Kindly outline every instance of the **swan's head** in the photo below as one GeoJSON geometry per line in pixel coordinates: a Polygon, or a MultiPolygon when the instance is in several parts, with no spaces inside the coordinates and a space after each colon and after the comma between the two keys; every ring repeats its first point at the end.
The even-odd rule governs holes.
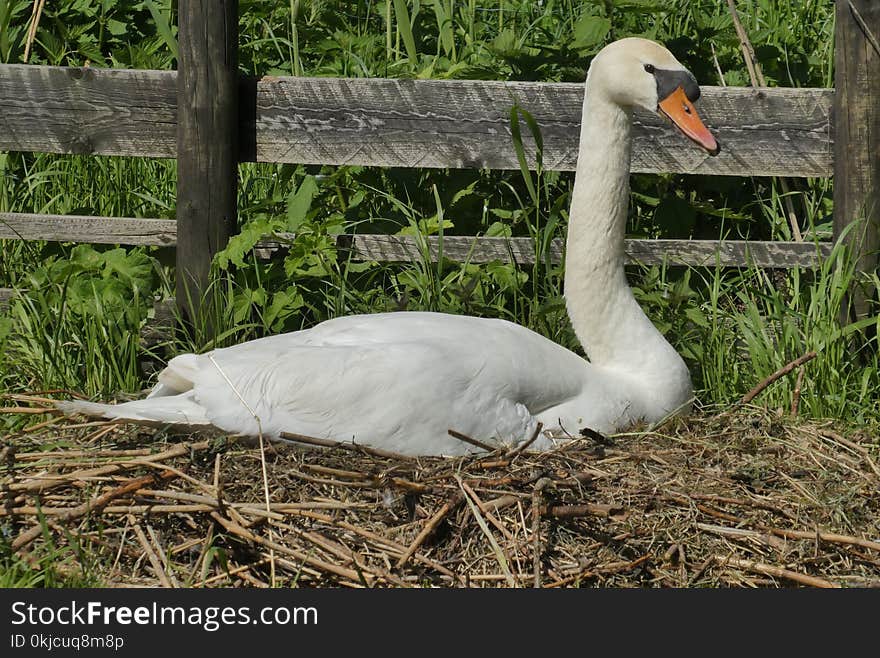
{"type": "Polygon", "coordinates": [[[591,93],[601,93],[609,100],[625,108],[641,108],[649,112],[656,112],[670,120],[685,135],[712,155],[717,155],[720,150],[718,143],[699,117],[693,103],[700,97],[700,89],[694,76],[662,45],[642,38],[626,38],[614,42],[602,49],[593,60],[588,77],[591,93]]]}

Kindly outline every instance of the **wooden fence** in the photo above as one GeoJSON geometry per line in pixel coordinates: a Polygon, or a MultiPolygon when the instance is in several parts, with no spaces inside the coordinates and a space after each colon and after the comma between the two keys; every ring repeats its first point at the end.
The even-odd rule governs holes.
{"type": "MultiPolygon", "coordinates": [[[[0,150],[115,156],[178,158],[178,220],[0,213],[0,238],[177,247],[179,301],[181,282],[203,288],[212,255],[223,247],[235,225],[236,163],[249,161],[341,165],[518,169],[508,118],[514,102],[534,114],[544,137],[543,166],[550,170],[573,170],[576,163],[583,85],[552,83],[266,77],[256,80],[237,76],[237,1],[179,0],[179,71],[119,70],[0,64],[0,150]]],[[[699,110],[724,147],[721,155],[712,159],[691,145],[656,116],[637,114],[633,153],[633,171],[746,176],[835,177],[835,229],[838,236],[851,221],[869,216],[869,228],[861,248],[864,270],[875,268],[878,239],[880,111],[880,4],[871,0],[842,0],[837,6],[837,93],[830,89],[704,87],[699,110]]],[[[741,266],[751,263],[766,267],[813,267],[830,251],[830,243],[661,240],[628,240],[627,253],[632,261],[741,266]]],[[[446,237],[442,248],[446,257],[527,262],[535,257],[527,238],[446,237]]],[[[382,235],[345,235],[338,238],[360,258],[403,262],[423,256],[411,238],[382,235]]],[[[553,245],[553,257],[559,259],[563,245],[553,245]]],[[[436,237],[428,241],[436,253],[436,237]]]]}

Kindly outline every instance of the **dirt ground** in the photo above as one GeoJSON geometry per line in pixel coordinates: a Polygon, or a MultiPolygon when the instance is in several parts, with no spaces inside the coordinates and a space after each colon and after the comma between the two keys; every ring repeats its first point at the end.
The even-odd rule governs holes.
{"type": "Polygon", "coordinates": [[[45,551],[71,547],[54,567],[63,573],[83,573],[104,586],[497,587],[781,587],[880,587],[880,437],[821,422],[803,422],[748,407],[725,413],[703,413],[656,428],[608,438],[595,434],[571,440],[551,453],[483,451],[461,458],[404,458],[355,447],[278,444],[261,446],[226,437],[176,436],[144,427],[51,418],[0,442],[0,529],[16,553],[37,568],[45,551]]]}

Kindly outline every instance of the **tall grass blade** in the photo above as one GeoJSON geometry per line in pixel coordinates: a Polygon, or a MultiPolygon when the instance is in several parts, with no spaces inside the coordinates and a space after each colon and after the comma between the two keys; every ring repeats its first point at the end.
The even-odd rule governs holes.
{"type": "Polygon", "coordinates": [[[418,60],[418,54],[412,29],[412,25],[406,0],[393,0],[397,28],[402,39],[409,59],[414,63],[418,60]]]}

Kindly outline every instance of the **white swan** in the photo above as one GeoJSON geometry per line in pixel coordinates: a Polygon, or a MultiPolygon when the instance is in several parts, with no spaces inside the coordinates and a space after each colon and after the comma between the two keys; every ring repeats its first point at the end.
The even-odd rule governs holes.
{"type": "Polygon", "coordinates": [[[481,440],[516,445],[531,437],[539,421],[546,431],[532,446],[539,450],[554,446],[548,432],[560,429],[575,434],[582,426],[609,433],[641,420],[651,422],[690,407],[692,385],[685,363],[640,309],[624,277],[623,244],[629,193],[632,109],[638,107],[666,115],[690,138],[714,155],[719,147],[691,104],[700,95],[696,81],[664,46],[635,37],[610,44],[594,58],[587,77],[579,151],[567,239],[565,295],[572,324],[590,362],[528,329],[506,321],[423,312],[406,312],[353,316],[330,320],[306,330],[259,339],[202,355],[184,354],[171,359],[148,398],[112,406],[78,401],[58,403],[63,411],[140,422],[216,427],[226,432],[276,437],[285,432],[363,444],[411,455],[466,453],[475,449],[448,434],[449,428],[481,440]]]}

